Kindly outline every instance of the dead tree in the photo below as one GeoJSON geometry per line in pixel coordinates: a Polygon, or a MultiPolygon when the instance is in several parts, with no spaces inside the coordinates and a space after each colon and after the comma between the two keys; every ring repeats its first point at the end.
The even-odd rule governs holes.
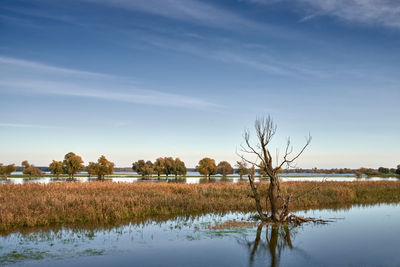
{"type": "Polygon", "coordinates": [[[288,194],[284,194],[280,189],[280,182],[278,174],[284,167],[291,168],[295,167],[294,163],[306,149],[310,143],[312,138],[309,134],[304,145],[297,153],[293,153],[293,147],[289,138],[288,138],[283,158],[279,162],[279,154],[277,150],[276,155],[276,163],[273,162],[273,158],[270,152],[270,143],[276,132],[277,127],[270,116],[266,117],[257,118],[255,122],[255,131],[257,143],[253,144],[250,137],[250,133],[247,129],[243,135],[245,143],[241,145],[241,151],[245,154],[239,154],[243,161],[247,162],[253,166],[253,171],[250,172],[249,181],[256,204],[257,210],[262,221],[282,222],[297,221],[294,215],[289,216],[289,204],[293,196],[288,194]],[[265,197],[266,202],[270,208],[270,213],[263,213],[261,206],[261,197],[257,186],[254,181],[254,166],[264,171],[269,179],[269,186],[268,191],[265,197]],[[248,159],[251,155],[255,156],[255,160],[248,159]]]}

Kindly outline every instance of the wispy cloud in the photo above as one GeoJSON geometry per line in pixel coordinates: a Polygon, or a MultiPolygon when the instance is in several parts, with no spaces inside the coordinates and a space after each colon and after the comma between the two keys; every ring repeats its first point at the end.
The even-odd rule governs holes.
{"type": "Polygon", "coordinates": [[[107,89],[84,86],[68,82],[57,82],[41,80],[8,81],[3,79],[0,84],[3,88],[11,88],[14,90],[19,90],[20,92],[33,93],[47,95],[56,95],[91,98],[122,102],[161,106],[166,106],[192,108],[215,108],[220,107],[219,105],[198,99],[181,95],[149,90],[145,90],[134,88],[126,89],[123,91],[107,90],[107,89]]]}
{"type": "Polygon", "coordinates": [[[167,93],[159,91],[146,89],[138,88],[128,81],[111,75],[57,67],[36,62],[5,57],[0,57],[0,69],[5,70],[0,76],[0,91],[18,92],[28,94],[58,95],[63,96],[81,97],[106,100],[151,105],[177,107],[181,107],[193,109],[210,109],[222,106],[200,99],[178,94],[167,93]],[[28,72],[35,75],[24,76],[23,73],[28,72]],[[66,79],[65,74],[69,75],[66,79]],[[62,74],[62,76],[56,76],[62,74]]]}
{"type": "Polygon", "coordinates": [[[313,77],[325,77],[330,75],[330,73],[318,70],[311,67],[304,66],[294,63],[295,60],[291,60],[277,57],[275,51],[269,49],[264,45],[249,43],[243,44],[232,39],[226,39],[210,38],[203,36],[203,41],[207,44],[213,44],[213,47],[199,42],[187,42],[182,39],[177,40],[168,38],[149,36],[141,37],[141,40],[151,45],[159,48],[191,54],[199,57],[206,58],[230,64],[235,64],[239,66],[243,66],[270,74],[295,78],[313,77]]]}
{"type": "Polygon", "coordinates": [[[4,123],[0,122],[0,127],[11,128],[34,128],[45,129],[56,128],[56,127],[44,125],[29,124],[25,124],[9,123],[4,123]]]}
{"type": "Polygon", "coordinates": [[[32,69],[36,71],[54,72],[64,74],[83,76],[99,77],[108,78],[115,77],[115,76],[107,74],[92,72],[85,71],[67,68],[58,67],[54,66],[33,61],[23,60],[24,59],[19,59],[8,57],[0,56],[0,66],[4,65],[13,66],[32,69]]]}
{"type": "Polygon", "coordinates": [[[283,0],[248,0],[248,1],[259,4],[272,4],[276,2],[286,2],[293,7],[297,7],[292,2],[303,5],[305,11],[310,13],[302,18],[300,21],[304,21],[309,20],[317,16],[324,15],[334,16],[343,20],[371,25],[378,25],[400,29],[400,1],[396,0],[297,0],[293,1],[283,0]]]}
{"type": "Polygon", "coordinates": [[[321,11],[326,14],[338,17],[345,20],[371,24],[375,24],[398,28],[400,28],[400,1],[396,0],[297,0],[308,4],[314,8],[321,11]]]}
{"type": "Polygon", "coordinates": [[[87,2],[98,3],[114,7],[137,11],[160,16],[167,18],[172,19],[208,26],[220,28],[236,29],[251,28],[267,28],[267,25],[263,25],[230,11],[228,9],[205,3],[200,1],[192,0],[145,0],[147,1],[137,0],[86,0],[87,2]]]}

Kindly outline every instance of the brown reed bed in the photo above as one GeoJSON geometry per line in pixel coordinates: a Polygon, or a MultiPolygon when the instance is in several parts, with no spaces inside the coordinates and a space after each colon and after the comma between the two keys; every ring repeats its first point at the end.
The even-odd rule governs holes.
{"type": "MultiPolygon", "coordinates": [[[[220,212],[237,211],[246,212],[255,211],[253,199],[249,197],[250,189],[247,183],[232,184],[228,183],[214,183],[193,185],[185,184],[151,183],[134,183],[92,182],[86,183],[72,182],[45,184],[24,184],[20,185],[6,184],[0,185],[0,231],[8,231],[25,227],[50,226],[80,223],[84,224],[103,225],[115,224],[129,220],[141,221],[145,219],[157,217],[169,217],[179,215],[199,214],[211,212],[220,212]]],[[[286,182],[281,184],[281,189],[301,196],[291,203],[291,210],[297,210],[331,208],[344,208],[353,205],[400,202],[400,182],[384,181],[375,182],[286,182]]],[[[261,183],[261,191],[266,191],[268,183],[261,183]]]]}

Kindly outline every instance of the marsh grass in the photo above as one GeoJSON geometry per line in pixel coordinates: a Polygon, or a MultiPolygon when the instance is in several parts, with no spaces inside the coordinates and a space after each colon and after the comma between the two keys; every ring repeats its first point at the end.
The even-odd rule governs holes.
{"type": "MultiPolygon", "coordinates": [[[[67,183],[36,184],[6,184],[0,185],[0,231],[7,231],[29,227],[36,227],[79,224],[100,225],[113,225],[131,220],[140,221],[151,218],[168,218],[179,215],[203,214],[211,212],[222,213],[231,211],[250,212],[255,211],[255,207],[248,184],[244,183],[233,184],[229,183],[189,184],[147,183],[136,183],[92,182],[88,183],[71,182],[67,183]]],[[[400,202],[400,182],[388,181],[379,181],[375,182],[290,182],[282,183],[281,190],[301,196],[292,202],[290,210],[297,210],[350,207],[354,205],[365,205],[377,203],[389,203],[400,202]]],[[[264,182],[260,185],[262,194],[266,192],[268,183],[264,182]]]]}

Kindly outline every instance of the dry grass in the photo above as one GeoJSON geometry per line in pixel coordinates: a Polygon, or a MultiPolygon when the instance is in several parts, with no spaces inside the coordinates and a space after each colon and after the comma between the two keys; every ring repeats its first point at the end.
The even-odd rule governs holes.
{"type": "MultiPolygon", "coordinates": [[[[187,184],[143,183],[127,184],[127,183],[97,182],[83,183],[75,182],[65,183],[54,183],[46,185],[38,184],[28,184],[16,185],[8,184],[0,185],[0,231],[24,227],[58,225],[62,224],[87,223],[99,225],[113,224],[127,220],[141,220],[156,216],[171,216],[185,214],[195,214],[213,212],[241,211],[245,212],[254,211],[253,199],[249,197],[250,189],[247,183],[232,184],[226,183],[216,183],[192,185],[187,184]]],[[[292,202],[292,210],[323,208],[337,208],[348,207],[355,204],[366,204],[400,202],[400,182],[378,181],[380,182],[329,182],[319,183],[315,190],[309,191],[317,184],[312,182],[287,182],[282,184],[282,189],[296,194],[311,191],[292,202]]],[[[261,190],[265,192],[268,183],[261,184],[261,190]]]]}

